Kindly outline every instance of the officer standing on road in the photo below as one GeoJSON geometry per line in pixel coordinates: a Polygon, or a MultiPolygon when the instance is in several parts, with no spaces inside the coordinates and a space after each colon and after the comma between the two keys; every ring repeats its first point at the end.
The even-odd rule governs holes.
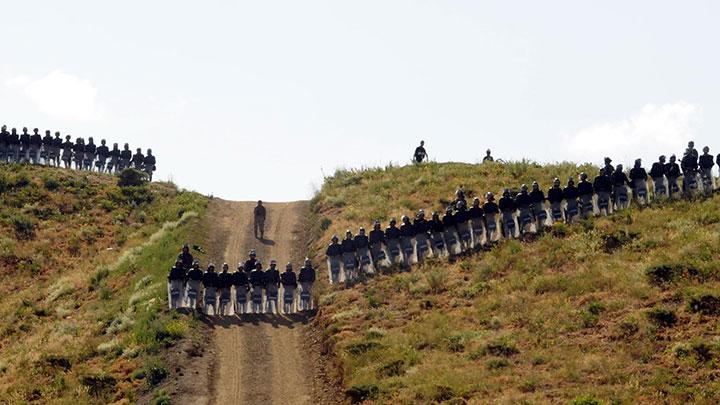
{"type": "Polygon", "coordinates": [[[264,239],[264,225],[266,217],[266,209],[263,205],[262,201],[260,199],[254,209],[254,233],[256,239],[264,239]]]}

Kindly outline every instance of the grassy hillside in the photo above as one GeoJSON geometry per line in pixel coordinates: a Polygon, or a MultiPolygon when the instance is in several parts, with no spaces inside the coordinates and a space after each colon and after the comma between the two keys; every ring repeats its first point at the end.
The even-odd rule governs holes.
{"type": "Polygon", "coordinates": [[[132,402],[150,390],[171,373],[162,361],[163,350],[186,336],[193,320],[183,315],[171,315],[166,309],[165,275],[182,242],[196,238],[196,224],[207,203],[205,198],[195,193],[180,191],[172,184],[158,183],[142,186],[119,188],[116,177],[55,169],[1,165],[0,170],[0,351],[0,403],[89,403],[132,402]]]}
{"type": "MultiPolygon", "coordinates": [[[[431,261],[406,273],[382,275],[349,289],[325,288],[321,293],[319,322],[326,328],[327,348],[336,355],[349,396],[384,403],[453,402],[562,403],[633,403],[682,402],[717,403],[720,396],[717,368],[720,357],[720,203],[717,198],[707,201],[670,203],[568,226],[558,225],[550,233],[531,244],[508,240],[490,251],[463,258],[454,263],[431,261]]],[[[545,189],[555,176],[565,178],[582,170],[571,164],[543,166],[522,162],[484,165],[442,164],[339,172],[327,180],[312,205],[316,216],[317,260],[330,235],[362,225],[368,227],[374,218],[385,219],[421,208],[441,209],[460,183],[476,194],[538,180],[545,189]]]]}

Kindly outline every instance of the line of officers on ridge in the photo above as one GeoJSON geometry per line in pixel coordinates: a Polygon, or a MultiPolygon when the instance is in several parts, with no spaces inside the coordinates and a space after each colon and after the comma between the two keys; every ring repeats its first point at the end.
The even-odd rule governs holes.
{"type": "MultiPolygon", "coordinates": [[[[341,242],[335,234],[326,250],[330,283],[353,282],[360,273],[371,274],[379,268],[384,269],[396,264],[406,268],[427,258],[451,256],[486,247],[502,238],[516,238],[538,233],[555,222],[572,223],[580,218],[603,215],[628,208],[632,197],[641,206],[649,204],[648,179],[652,179],[654,199],[659,200],[700,195],[710,196],[715,189],[712,171],[715,162],[707,146],[699,157],[691,141],[679,166],[674,155],[667,162],[663,155],[652,166],[648,175],[640,159],[636,160],[633,168],[626,175],[622,165],[612,166],[610,158],[605,158],[605,165],[591,183],[585,173],[580,173],[577,186],[573,177],[569,178],[564,188],[556,177],[546,195],[534,181],[530,190],[524,183],[517,194],[512,194],[506,187],[497,203],[492,192],[487,192],[484,203],[475,197],[468,209],[463,186],[456,191],[455,201],[447,208],[443,216],[434,211],[430,220],[426,220],[424,210],[420,209],[413,221],[403,214],[399,228],[393,217],[384,231],[379,221],[375,221],[373,229],[368,235],[362,226],[355,237],[349,229],[341,242]],[[682,189],[677,183],[682,177],[682,189]]],[[[720,167],[720,155],[716,162],[720,167]]]]}
{"type": "Polygon", "coordinates": [[[65,136],[65,141],[61,137],[60,132],[55,132],[55,137],[51,136],[51,131],[46,130],[44,137],[40,135],[37,128],[33,129],[33,133],[29,135],[27,127],[22,129],[22,134],[18,134],[14,127],[8,133],[7,128],[4,124],[0,130],[0,162],[7,163],[28,163],[59,167],[62,161],[66,169],[71,168],[73,163],[76,170],[94,171],[110,173],[119,172],[127,168],[133,168],[146,172],[152,181],[152,173],[156,170],[156,160],[151,149],[147,149],[147,154],[143,154],[141,148],[137,148],[134,155],[126,142],[121,151],[116,142],[111,150],[106,144],[106,140],[102,139],[100,145],[95,144],[93,138],[89,136],[87,144],[81,136],[73,143],[70,135],[65,136]]]}
{"type": "Polygon", "coordinates": [[[284,273],[279,271],[275,260],[271,260],[268,270],[263,270],[261,261],[257,259],[255,250],[251,250],[247,261],[239,264],[235,272],[230,272],[228,263],[224,263],[220,272],[216,272],[214,264],[210,263],[204,273],[199,262],[193,258],[185,244],[168,276],[168,302],[171,309],[183,308],[196,309],[199,305],[206,315],[260,314],[265,313],[278,314],[280,297],[282,297],[283,314],[294,314],[296,310],[305,311],[313,309],[312,290],[315,279],[315,271],[310,260],[306,258],[297,276],[291,263],[287,263],[284,273]]]}

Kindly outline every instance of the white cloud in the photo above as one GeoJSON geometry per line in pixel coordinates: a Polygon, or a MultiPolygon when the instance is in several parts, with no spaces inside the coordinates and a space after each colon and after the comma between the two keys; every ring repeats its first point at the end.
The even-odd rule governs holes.
{"type": "MultiPolygon", "coordinates": [[[[683,150],[688,140],[692,139],[696,129],[702,121],[702,108],[698,105],[681,101],[661,105],[647,104],[637,113],[627,119],[611,122],[600,123],[580,130],[572,135],[566,136],[564,144],[568,157],[572,160],[589,161],[599,164],[604,156],[612,156],[627,161],[638,157],[655,159],[660,154],[669,154],[683,150]]],[[[614,159],[617,164],[622,160],[614,159]]]]}
{"type": "Polygon", "coordinates": [[[98,119],[102,115],[97,100],[98,89],[88,80],[56,70],[34,81],[27,75],[14,76],[4,80],[5,86],[14,88],[23,96],[35,105],[40,112],[54,117],[82,121],[88,121],[98,119]]]}

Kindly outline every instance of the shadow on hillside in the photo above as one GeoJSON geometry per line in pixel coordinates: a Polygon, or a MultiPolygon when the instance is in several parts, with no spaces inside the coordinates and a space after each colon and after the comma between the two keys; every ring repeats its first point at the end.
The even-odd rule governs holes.
{"type": "Polygon", "coordinates": [[[218,327],[226,328],[239,325],[248,324],[258,325],[266,323],[270,324],[274,327],[286,327],[292,330],[298,324],[307,324],[317,314],[317,310],[312,310],[304,313],[288,314],[248,314],[225,316],[210,316],[200,315],[200,320],[207,325],[213,328],[218,327]]]}
{"type": "Polygon", "coordinates": [[[274,246],[275,244],[275,242],[273,240],[265,238],[260,238],[259,241],[264,245],[270,246],[274,246]]]}

